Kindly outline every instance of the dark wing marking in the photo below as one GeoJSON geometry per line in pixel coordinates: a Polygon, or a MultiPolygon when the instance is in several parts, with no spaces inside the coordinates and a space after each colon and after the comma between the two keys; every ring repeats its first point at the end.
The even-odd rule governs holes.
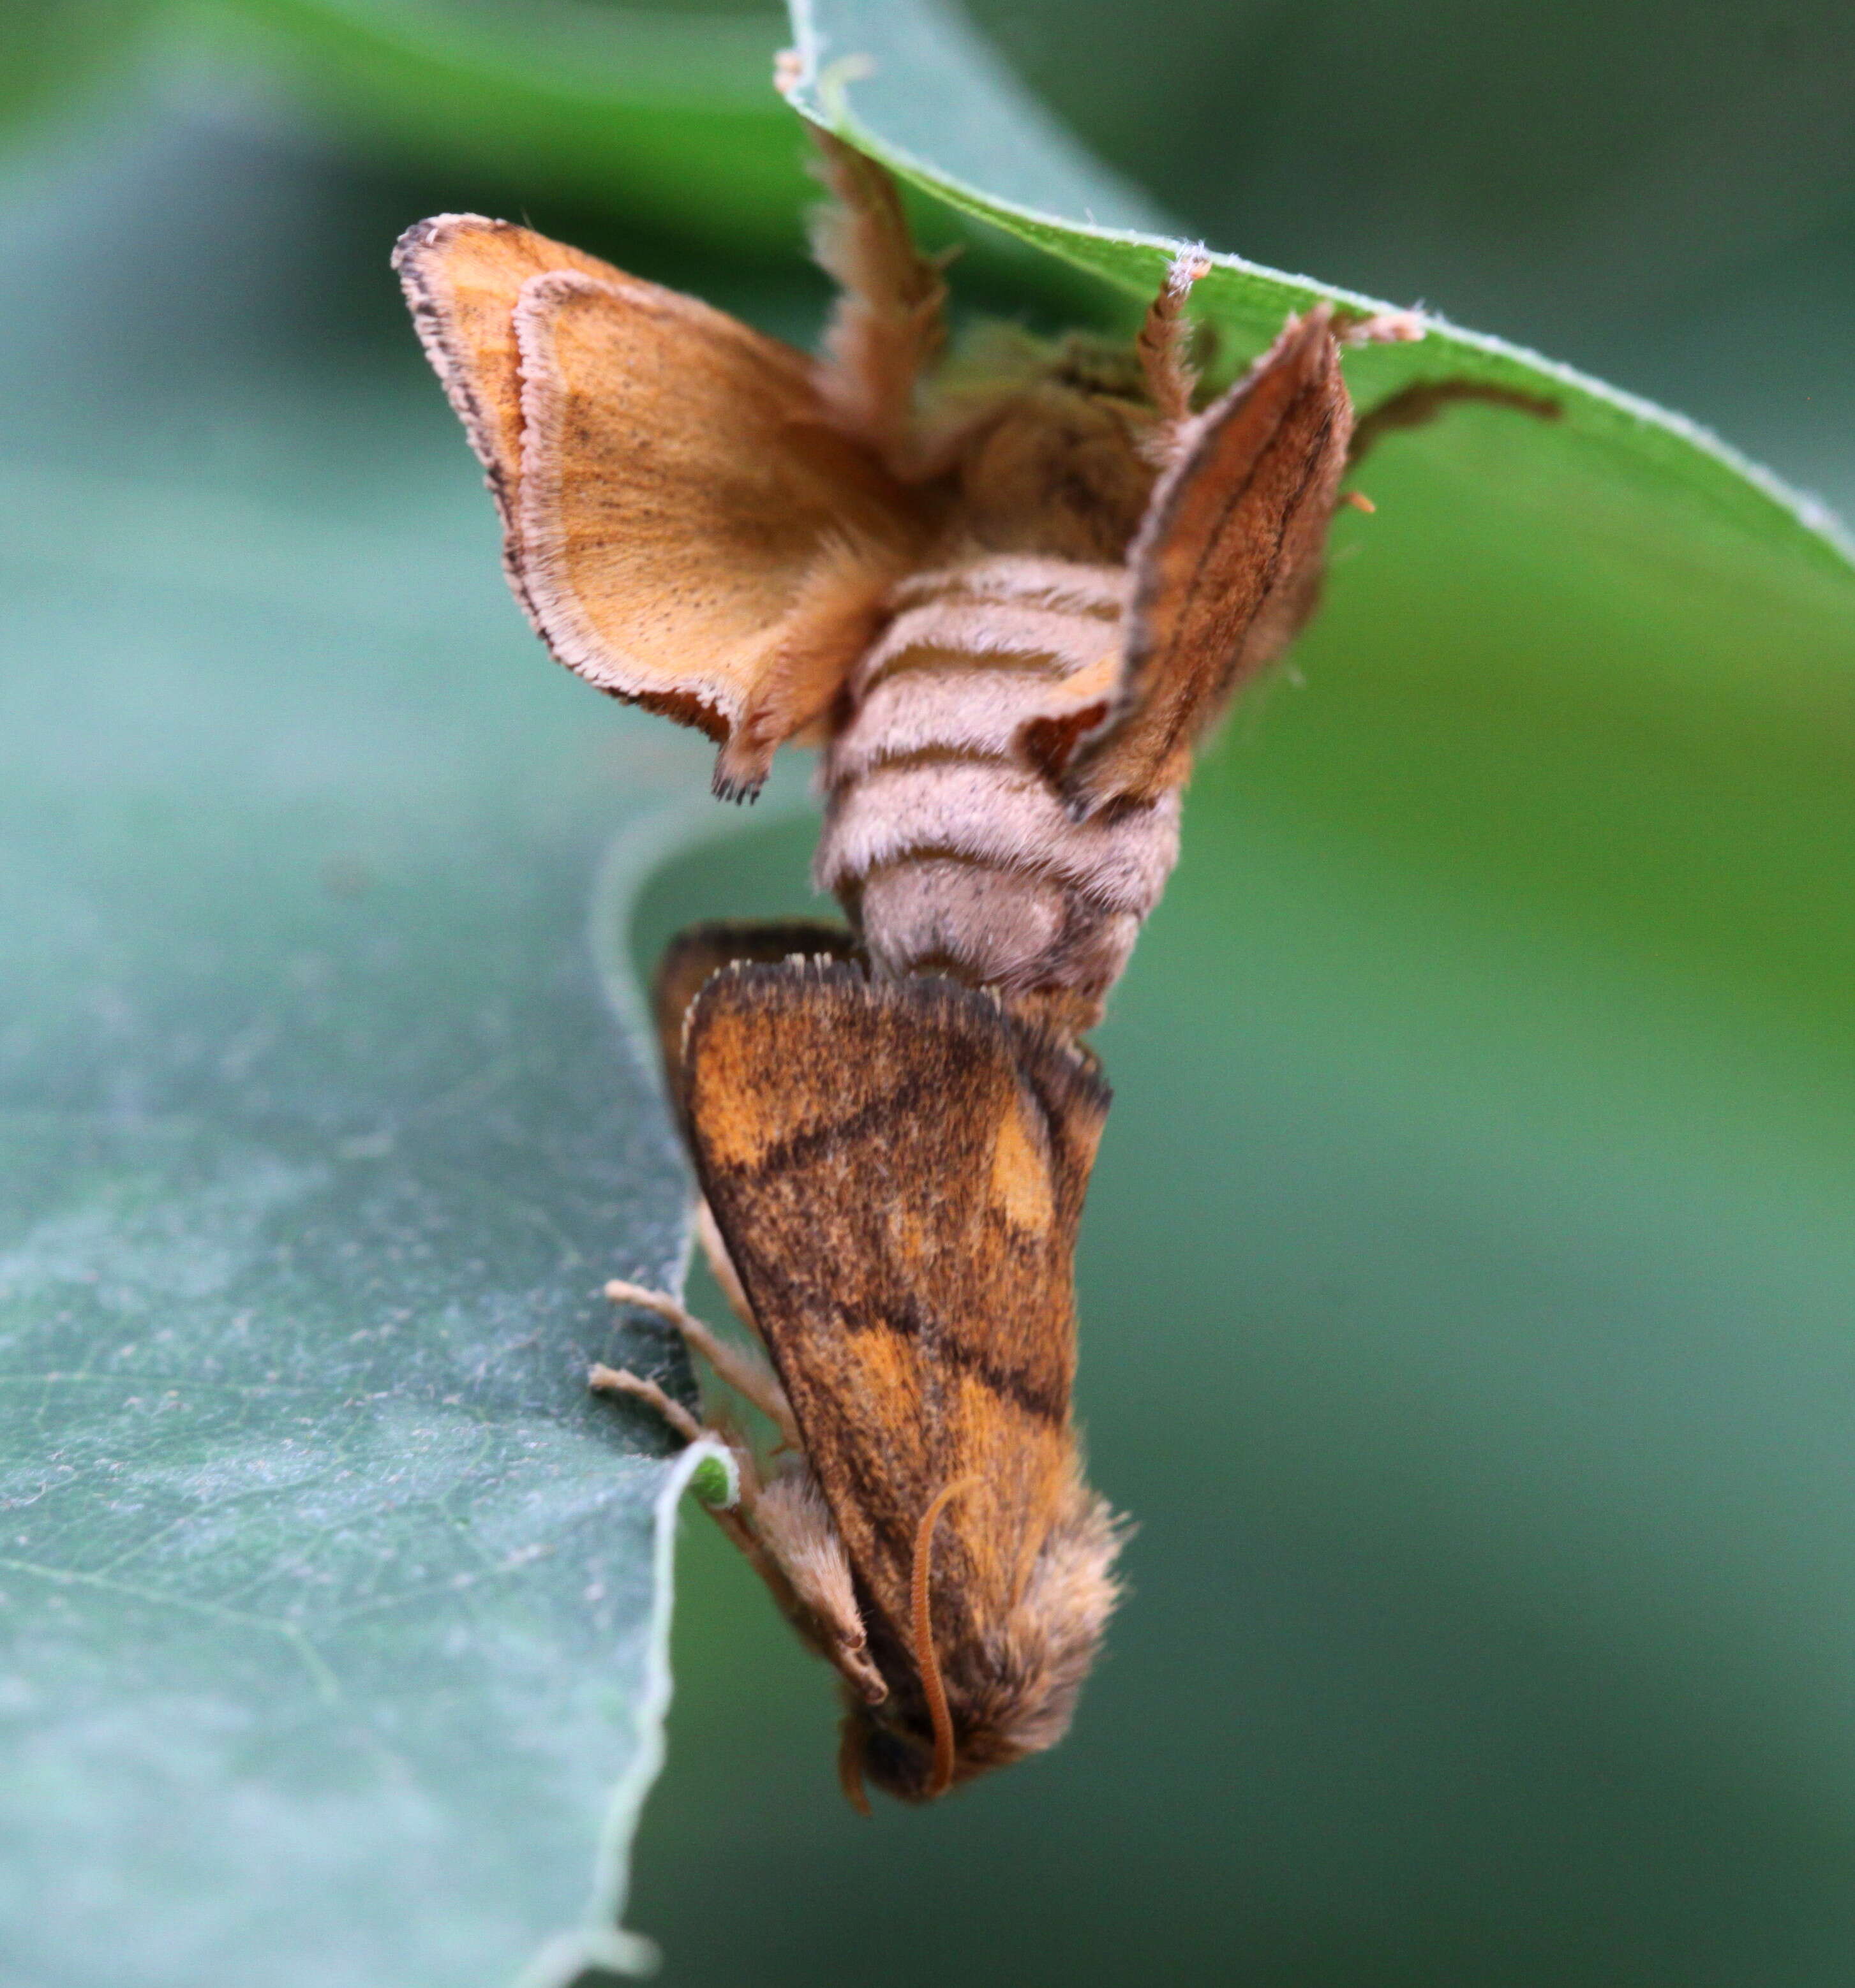
{"type": "Polygon", "coordinates": [[[1180,432],[1180,455],[1159,482],[1130,556],[1134,587],[1120,692],[1098,730],[1082,739],[1058,783],[1065,798],[1079,816],[1115,802],[1149,803],[1184,779],[1193,744],[1222,712],[1238,684],[1280,654],[1315,606],[1326,538],[1347,456],[1352,416],[1327,306],[1296,320],[1237,385],[1180,432]]]}
{"type": "Polygon", "coordinates": [[[939,978],[872,980],[852,964],[736,967],[711,979],[695,1000],[686,1040],[688,1108],[699,1174],[799,1422],[804,1442],[866,1594],[894,1641],[906,1642],[915,1530],[935,1493],[952,1482],[979,1476],[943,1523],[936,1549],[936,1618],[948,1642],[997,1623],[1016,1598],[1073,1479],[1073,1244],[1109,1094],[1093,1065],[1068,1046],[1007,1016],[992,997],[939,978]]]}

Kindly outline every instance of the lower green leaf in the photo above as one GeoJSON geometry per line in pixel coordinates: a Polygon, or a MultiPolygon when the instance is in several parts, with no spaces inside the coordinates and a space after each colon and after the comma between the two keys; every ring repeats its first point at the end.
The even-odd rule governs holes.
{"type": "Polygon", "coordinates": [[[501,587],[489,509],[409,336],[374,347],[296,303],[338,288],[351,261],[384,290],[391,229],[347,210],[332,248],[316,218],[344,190],[242,140],[157,122],[118,140],[132,156],[100,187],[80,159],[9,218],[0,380],[7,406],[0,749],[0,1593],[7,1630],[0,1672],[0,1901],[9,1979],[43,1988],[232,1982],[453,1986],[641,1956],[618,1932],[631,1828],[661,1753],[670,1530],[679,1489],[702,1464],[643,1412],[588,1394],[589,1362],[627,1363],[687,1393],[685,1356],[654,1321],[614,1322],[606,1279],[675,1285],[687,1248],[687,1178],[649,1067],[611,1009],[586,909],[604,864],[606,911],[703,784],[703,752],[588,698],[536,651],[501,587]],[[252,313],[237,286],[267,282],[257,337],[215,341],[215,320],[252,313]]]}

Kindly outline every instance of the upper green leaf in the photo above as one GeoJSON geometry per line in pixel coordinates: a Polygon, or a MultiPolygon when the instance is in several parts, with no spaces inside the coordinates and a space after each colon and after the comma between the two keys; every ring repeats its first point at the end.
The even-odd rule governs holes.
{"type": "Polygon", "coordinates": [[[191,30],[205,21],[234,47],[296,71],[388,150],[438,161],[456,169],[504,174],[520,198],[562,193],[665,222],[687,236],[736,247],[762,247],[770,238],[797,241],[796,216],[804,197],[803,152],[768,82],[780,27],[777,5],[587,6],[570,0],[180,0],[177,8],[191,30]]]}
{"type": "MultiPolygon", "coordinates": [[[[1466,381],[1554,402],[1558,419],[1462,410],[1397,445],[1426,449],[1473,468],[1462,494],[1471,503],[1495,479],[1545,528],[1568,533],[1567,550],[1629,551],[1714,575],[1725,560],[1755,587],[1784,589],[1816,575],[1855,613],[1855,546],[1830,514],[1684,418],[1506,342],[1425,315],[1423,340],[1362,350],[1348,359],[1348,377],[1363,411],[1420,381],[1466,381]]],[[[1027,100],[983,42],[939,0],[790,0],[800,69],[790,99],[805,115],[859,146],[948,205],[1144,300],[1154,295],[1182,242],[1155,230],[1139,204],[1027,100]]],[[[1210,272],[1193,290],[1193,308],[1239,356],[1257,352],[1279,330],[1285,316],[1323,299],[1362,314],[1400,308],[1338,286],[1268,269],[1213,247],[1210,272]]]]}

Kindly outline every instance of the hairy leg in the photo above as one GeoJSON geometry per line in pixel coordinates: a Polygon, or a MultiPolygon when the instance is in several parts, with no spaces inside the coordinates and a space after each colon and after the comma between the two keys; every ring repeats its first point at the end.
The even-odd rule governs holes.
{"type": "Polygon", "coordinates": [[[770,1367],[757,1357],[719,1338],[705,1323],[694,1317],[673,1297],[614,1279],[606,1285],[604,1295],[615,1303],[629,1303],[653,1311],[678,1330],[688,1345],[706,1361],[717,1377],[772,1419],[786,1443],[798,1448],[800,1441],[795,1419],[784,1391],[770,1367]]]}
{"type": "Polygon", "coordinates": [[[827,401],[845,428],[873,445],[892,469],[905,476],[915,465],[915,391],[919,378],[944,343],[946,288],[939,261],[923,255],[914,244],[894,181],[883,167],[833,137],[814,130],[819,154],[816,171],[833,198],[815,223],[813,245],[815,259],[839,286],[841,294],[824,339],[826,359],[821,384],[827,401]]]}
{"type": "Polygon", "coordinates": [[[1155,453],[1163,463],[1172,458],[1180,427],[1191,418],[1199,377],[1189,353],[1193,330],[1184,309],[1193,285],[1209,272],[1211,265],[1202,250],[1188,248],[1176,255],[1165,282],[1148,310],[1136,343],[1146,387],[1162,424],[1155,453]]]}
{"type": "Polygon", "coordinates": [[[1419,381],[1392,394],[1359,419],[1354,429],[1348,457],[1349,468],[1356,465],[1389,433],[1427,424],[1450,406],[1469,401],[1506,407],[1542,420],[1555,420],[1561,412],[1558,404],[1549,398],[1468,379],[1419,381]]]}
{"type": "Polygon", "coordinates": [[[685,1407],[668,1395],[658,1383],[624,1369],[615,1369],[602,1363],[596,1363],[588,1370],[587,1384],[595,1391],[624,1394],[640,1401],[656,1412],[671,1428],[689,1442],[698,1441],[709,1433],[685,1407]]]}

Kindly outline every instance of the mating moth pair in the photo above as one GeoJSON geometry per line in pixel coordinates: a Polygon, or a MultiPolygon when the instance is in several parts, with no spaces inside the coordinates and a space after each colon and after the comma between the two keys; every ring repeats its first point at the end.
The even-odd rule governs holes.
{"type": "MultiPolygon", "coordinates": [[[[941,266],[912,244],[892,183],[872,161],[825,137],[820,169],[832,195],[816,248],[841,290],[821,359],[522,228],[469,216],[439,216],[408,231],[394,258],[425,347],[489,475],[516,595],[554,655],[599,688],[701,729],[718,743],[717,793],[752,795],[783,742],[816,744],[826,808],[815,880],[842,901],[850,927],[705,927],[675,942],[657,976],[657,1013],[669,1088],[701,1185],[701,1232],[719,1280],[771,1361],[718,1339],[669,1298],[614,1287],[659,1310],[781,1432],[783,1455],[766,1470],[735,1435],[742,1492],[720,1520],[845,1686],[844,1786],[861,1806],[865,1779],[916,1800],[1060,1739],[1115,1599],[1116,1522],[1083,1478],[1072,1418],[1074,1241],[1109,1093],[1080,1034],[1094,1023],[1173,864],[1191,752],[1241,683],[1279,655],[1312,610],[1354,429],[1342,343],[1416,333],[1403,319],[1343,327],[1325,306],[1297,318],[1234,387],[1202,406],[1184,305],[1203,262],[1182,255],[1131,350],[1078,339],[1030,350],[979,386],[935,367],[944,333],[941,266]]],[[[595,1378],[650,1400],[686,1435],[699,1425],[648,1381],[601,1369],[595,1378]]]]}

